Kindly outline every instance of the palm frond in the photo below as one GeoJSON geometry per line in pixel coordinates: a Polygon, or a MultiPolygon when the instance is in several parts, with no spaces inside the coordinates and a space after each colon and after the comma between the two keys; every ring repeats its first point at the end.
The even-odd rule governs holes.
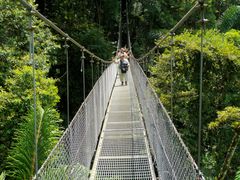
{"type": "MultiPolygon", "coordinates": [[[[25,118],[24,117],[19,129],[16,133],[15,142],[8,158],[8,170],[7,175],[15,179],[31,179],[34,175],[35,170],[34,167],[36,154],[35,151],[35,144],[34,121],[34,113],[32,109],[25,118]]],[[[59,120],[59,115],[57,111],[51,108],[47,108],[45,111],[40,105],[37,108],[36,121],[37,119],[37,133],[38,157],[38,165],[40,166],[44,161],[55,144],[56,144],[57,140],[61,133],[58,126],[59,120]]]]}
{"type": "Polygon", "coordinates": [[[239,23],[240,15],[240,6],[232,5],[234,6],[230,6],[223,14],[220,18],[218,22],[218,27],[221,32],[225,32],[231,29],[232,28],[240,29],[238,28],[240,28],[240,21],[239,23]]]}

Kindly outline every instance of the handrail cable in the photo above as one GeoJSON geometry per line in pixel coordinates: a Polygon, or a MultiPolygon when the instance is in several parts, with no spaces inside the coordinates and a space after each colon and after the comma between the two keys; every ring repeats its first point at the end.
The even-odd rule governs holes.
{"type": "Polygon", "coordinates": [[[33,13],[35,15],[38,17],[51,27],[64,37],[69,41],[70,41],[78,47],[87,53],[91,56],[100,61],[104,63],[112,63],[112,61],[107,61],[99,57],[93,53],[91,52],[82,45],[80,44],[66,33],[57,26],[51,21],[47,18],[34,8],[34,7],[24,0],[20,0],[23,5],[28,9],[30,9],[33,13]]]}
{"type": "MultiPolygon", "coordinates": [[[[184,22],[198,9],[203,5],[202,2],[202,0],[198,0],[198,2],[196,2],[194,6],[182,17],[182,19],[178,21],[174,27],[170,30],[161,38],[160,43],[165,41],[169,35],[170,36],[173,32],[174,34],[178,28],[181,27],[184,22]]],[[[146,57],[153,53],[157,48],[159,48],[158,44],[157,46],[156,44],[154,47],[142,56],[139,58],[134,58],[138,61],[141,61],[146,57]]]]}

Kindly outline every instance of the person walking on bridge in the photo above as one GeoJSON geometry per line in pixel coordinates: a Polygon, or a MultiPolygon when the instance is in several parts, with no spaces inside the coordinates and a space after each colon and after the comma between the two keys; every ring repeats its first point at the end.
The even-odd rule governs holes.
{"type": "Polygon", "coordinates": [[[129,62],[127,58],[128,58],[128,55],[124,52],[120,52],[122,51],[118,52],[117,53],[115,58],[112,58],[113,62],[117,63],[118,65],[118,72],[120,80],[122,85],[124,85],[124,82],[126,86],[127,85],[128,77],[129,62]]]}
{"type": "Polygon", "coordinates": [[[119,67],[118,65],[119,69],[119,74],[120,80],[122,85],[124,85],[125,82],[125,86],[126,84],[127,86],[128,76],[129,62],[127,58],[127,55],[124,53],[123,52],[120,56],[119,67]]]}

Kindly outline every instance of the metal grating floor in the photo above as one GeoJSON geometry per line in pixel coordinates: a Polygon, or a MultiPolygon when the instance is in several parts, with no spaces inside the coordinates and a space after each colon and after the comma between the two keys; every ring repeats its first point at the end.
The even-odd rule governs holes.
{"type": "Polygon", "coordinates": [[[149,164],[149,161],[147,157],[140,157],[136,158],[133,157],[129,158],[124,158],[104,159],[100,159],[98,163],[96,179],[100,179],[123,180],[132,180],[143,179],[147,180],[147,179],[151,180],[152,178],[151,172],[149,164]]]}
{"type": "Polygon", "coordinates": [[[143,137],[140,137],[136,139],[132,138],[123,138],[119,137],[121,138],[106,138],[103,140],[103,144],[101,152],[101,156],[120,156],[145,155],[146,153],[146,149],[144,139],[143,137]]]}
{"type": "Polygon", "coordinates": [[[139,105],[137,100],[135,91],[133,91],[134,88],[130,86],[120,86],[119,79],[117,79],[112,95],[109,106],[108,111],[106,115],[99,143],[97,150],[96,155],[91,173],[90,179],[93,180],[97,179],[98,180],[145,180],[156,179],[152,163],[145,131],[140,112],[139,105]]]}

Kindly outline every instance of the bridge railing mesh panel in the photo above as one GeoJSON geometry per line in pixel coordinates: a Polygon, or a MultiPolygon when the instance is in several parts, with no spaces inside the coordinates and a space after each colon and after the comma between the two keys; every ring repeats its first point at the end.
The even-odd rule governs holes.
{"type": "Polygon", "coordinates": [[[84,102],[81,106],[63,135],[58,143],[52,151],[47,159],[42,166],[38,173],[38,179],[50,180],[69,179],[88,179],[90,166],[96,147],[101,128],[102,122],[104,118],[106,109],[108,105],[109,100],[116,77],[117,69],[116,64],[111,64],[103,73],[102,75],[96,83],[84,102]]]}
{"type": "Polygon", "coordinates": [[[158,97],[152,88],[145,74],[139,64],[133,59],[130,61],[131,65],[131,69],[134,82],[138,96],[147,132],[150,146],[154,159],[157,168],[158,174],[161,180],[178,179],[194,180],[197,179],[205,179],[201,176],[199,176],[198,168],[185,145],[182,140],[175,127],[158,97]]]}

